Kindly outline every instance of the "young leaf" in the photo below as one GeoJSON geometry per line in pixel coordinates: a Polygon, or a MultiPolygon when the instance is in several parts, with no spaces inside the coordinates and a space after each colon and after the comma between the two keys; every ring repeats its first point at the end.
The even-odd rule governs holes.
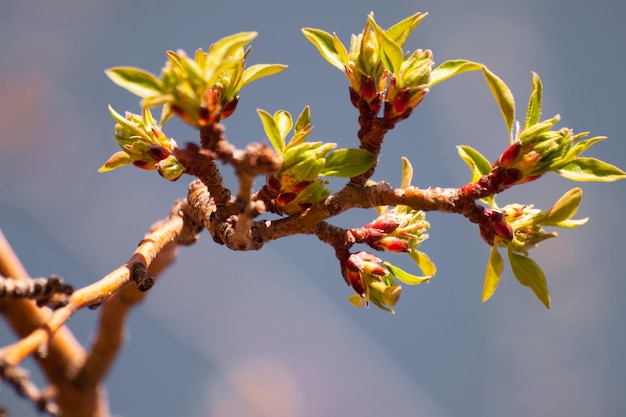
{"type": "Polygon", "coordinates": [[[332,65],[343,71],[344,69],[344,65],[348,63],[343,53],[339,53],[336,48],[333,36],[323,30],[311,28],[303,28],[302,31],[304,35],[318,50],[324,59],[325,59],[332,65]]]}
{"type": "Polygon", "coordinates": [[[526,117],[523,127],[525,129],[539,122],[540,118],[542,103],[542,83],[538,75],[534,71],[532,74],[533,79],[532,82],[532,91],[529,99],[526,117]]]}
{"type": "Polygon", "coordinates": [[[547,286],[547,282],[544,274],[540,267],[531,259],[525,256],[515,253],[509,246],[508,255],[510,264],[514,275],[521,284],[530,288],[539,300],[548,308],[550,308],[551,301],[547,286]]]}
{"type": "Polygon", "coordinates": [[[485,79],[495,99],[499,106],[509,133],[512,140],[512,128],[514,121],[515,106],[513,96],[507,85],[498,77],[482,64],[464,60],[452,60],[444,62],[431,72],[429,82],[429,88],[447,79],[465,72],[471,71],[482,70],[485,79]]]}
{"type": "Polygon", "coordinates": [[[468,165],[472,172],[472,182],[476,182],[480,178],[485,175],[489,174],[492,170],[491,164],[489,162],[485,157],[476,150],[468,146],[464,145],[461,145],[457,147],[459,155],[463,160],[468,165]]]}
{"type": "Polygon", "coordinates": [[[414,248],[409,252],[409,255],[420,269],[424,275],[425,279],[426,277],[430,278],[436,274],[436,266],[430,259],[426,254],[414,248]]]}
{"type": "Polygon", "coordinates": [[[236,64],[241,61],[243,53],[242,52],[244,46],[250,42],[257,36],[257,32],[241,32],[221,39],[210,46],[202,70],[203,78],[208,85],[213,85],[221,72],[228,67],[236,64]]]}
{"type": "Polygon", "coordinates": [[[240,80],[238,88],[239,89],[252,82],[264,77],[278,73],[282,71],[287,68],[287,65],[277,64],[257,64],[249,67],[245,69],[240,80]]]}
{"type": "Polygon", "coordinates": [[[412,166],[410,162],[406,157],[402,157],[402,175],[400,188],[406,188],[410,186],[412,181],[413,174],[413,170],[412,166]]]}
{"type": "Polygon", "coordinates": [[[617,167],[600,160],[593,158],[579,157],[559,167],[556,172],[563,177],[574,181],[585,182],[591,181],[604,182],[612,182],[626,178],[626,173],[617,167]]]}
{"type": "Polygon", "coordinates": [[[348,177],[354,177],[364,173],[376,162],[376,157],[372,154],[364,150],[355,148],[348,149],[339,149],[327,155],[324,167],[319,174],[321,176],[348,177]]]}
{"type": "Polygon", "coordinates": [[[541,223],[545,225],[554,225],[569,219],[577,212],[582,196],[582,189],[578,188],[573,188],[567,192],[555,203],[541,220],[541,223]]]}
{"type": "Polygon", "coordinates": [[[376,23],[372,14],[369,14],[368,19],[375,33],[376,38],[383,52],[382,56],[384,65],[387,70],[388,71],[393,74],[398,74],[401,65],[403,61],[403,54],[401,46],[396,43],[396,42],[386,35],[385,31],[376,23]]]}
{"type": "Polygon", "coordinates": [[[489,70],[486,66],[482,66],[483,75],[495,99],[499,106],[512,142],[513,139],[512,134],[512,128],[515,121],[515,105],[512,93],[506,84],[502,80],[489,70]]]}
{"type": "Polygon", "coordinates": [[[160,80],[155,75],[140,69],[132,67],[116,67],[105,70],[106,75],[116,84],[124,88],[134,94],[143,98],[161,94],[162,85],[160,80]]]}
{"type": "Polygon", "coordinates": [[[282,157],[284,150],[284,142],[281,136],[279,129],[273,116],[267,112],[261,109],[257,109],[257,113],[258,113],[261,119],[266,135],[272,144],[277,154],[282,157]]]}
{"type": "Polygon", "coordinates": [[[482,303],[488,301],[495,292],[499,283],[503,271],[504,263],[502,256],[499,254],[497,245],[493,245],[486,269],[482,297],[482,303]]]}
{"type": "MultiPolygon", "coordinates": [[[[595,137],[583,140],[574,144],[568,152],[568,155],[576,156],[580,155],[589,148],[593,145],[606,139],[606,136],[598,136],[600,137],[595,137]]],[[[581,138],[589,134],[588,132],[583,132],[583,133],[576,135],[572,140],[573,143],[577,140],[577,136],[581,138]]]]}
{"type": "Polygon", "coordinates": [[[400,268],[393,265],[388,262],[383,262],[384,267],[397,279],[402,282],[408,285],[418,285],[425,282],[429,281],[431,277],[427,276],[426,277],[422,277],[410,274],[400,268]]]}
{"type": "Polygon", "coordinates": [[[282,110],[276,111],[273,117],[276,123],[283,144],[286,137],[291,130],[293,124],[292,122],[292,118],[289,112],[282,110]]]}
{"type": "Polygon", "coordinates": [[[103,166],[98,169],[98,172],[107,172],[128,164],[132,162],[132,160],[129,155],[122,151],[119,151],[114,154],[107,160],[103,166]]]}
{"type": "Polygon", "coordinates": [[[299,115],[297,118],[295,126],[295,130],[296,132],[304,129],[311,123],[310,116],[310,107],[307,105],[299,115]]]}
{"type": "Polygon", "coordinates": [[[419,13],[419,12],[397,23],[391,27],[386,31],[387,36],[397,43],[401,47],[403,46],[408,38],[412,32],[421,22],[429,13],[419,13]]]}

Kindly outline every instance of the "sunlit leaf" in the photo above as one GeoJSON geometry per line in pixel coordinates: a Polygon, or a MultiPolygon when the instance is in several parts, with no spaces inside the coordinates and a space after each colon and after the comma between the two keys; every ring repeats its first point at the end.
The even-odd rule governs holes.
{"type": "Polygon", "coordinates": [[[591,181],[604,182],[611,182],[626,178],[626,173],[617,167],[595,158],[579,157],[559,167],[556,172],[563,177],[574,181],[585,182],[591,181]]]}
{"type": "Polygon", "coordinates": [[[402,157],[402,167],[401,188],[406,188],[410,186],[411,186],[412,179],[413,175],[413,170],[412,166],[410,162],[406,157],[402,157]]]}
{"type": "Polygon", "coordinates": [[[357,176],[367,171],[376,161],[376,157],[372,154],[364,150],[355,148],[341,149],[334,151],[326,156],[326,162],[323,168],[319,174],[321,176],[350,177],[357,176]]]}
{"type": "Polygon", "coordinates": [[[162,87],[161,82],[155,75],[141,69],[132,67],[116,67],[105,70],[105,73],[114,83],[124,88],[134,94],[143,98],[161,94],[162,87]]]}
{"type": "Polygon", "coordinates": [[[332,65],[343,71],[344,69],[344,65],[347,64],[346,56],[342,53],[341,54],[337,51],[333,37],[333,36],[323,30],[311,28],[303,28],[302,31],[305,37],[315,46],[322,56],[325,59],[332,65]]]}
{"type": "Polygon", "coordinates": [[[544,274],[540,267],[531,259],[525,256],[515,253],[509,247],[508,254],[509,260],[514,275],[521,284],[530,288],[539,300],[548,308],[550,308],[551,299],[548,291],[547,282],[544,274]]]}
{"type": "Polygon", "coordinates": [[[489,174],[492,170],[491,164],[489,162],[485,157],[476,150],[468,146],[464,145],[461,145],[457,147],[459,155],[472,171],[472,182],[476,182],[480,178],[485,175],[489,174]]]}
{"type": "Polygon", "coordinates": [[[425,253],[421,252],[416,249],[412,249],[409,253],[409,255],[420,269],[424,275],[424,278],[430,278],[436,274],[436,266],[425,253]]]}
{"type": "Polygon", "coordinates": [[[419,12],[407,18],[406,18],[387,29],[386,33],[388,37],[395,41],[398,45],[403,46],[410,35],[413,31],[429,13],[419,13],[419,12]]]}
{"type": "Polygon", "coordinates": [[[570,219],[577,211],[583,194],[581,188],[573,188],[560,197],[541,220],[541,223],[545,225],[552,225],[570,219]]]}
{"type": "Polygon", "coordinates": [[[491,250],[490,256],[487,265],[485,274],[483,291],[482,296],[482,301],[483,303],[490,299],[495,292],[499,283],[504,267],[504,262],[502,257],[498,251],[498,246],[494,245],[491,250]]]}
{"type": "Polygon", "coordinates": [[[98,172],[107,172],[128,164],[132,162],[132,160],[129,155],[122,151],[119,151],[114,154],[107,160],[103,166],[98,169],[98,172]]]}
{"type": "MultiPolygon", "coordinates": [[[[593,145],[606,139],[606,136],[599,136],[579,141],[579,142],[575,143],[569,150],[568,155],[577,156],[581,154],[593,145]]],[[[573,138],[575,142],[577,137],[583,137],[590,133],[584,132],[577,135],[573,138]]]]}
{"type": "Polygon", "coordinates": [[[388,36],[385,32],[375,21],[373,15],[369,14],[368,19],[373,29],[379,45],[383,52],[382,56],[384,65],[387,70],[388,71],[393,74],[397,74],[403,61],[403,54],[401,46],[388,36]]]}
{"type": "Polygon", "coordinates": [[[533,72],[532,74],[533,78],[532,83],[532,91],[529,99],[526,117],[523,128],[524,129],[537,123],[540,121],[540,117],[542,104],[542,83],[538,75],[533,72]]]}
{"type": "Polygon", "coordinates": [[[514,121],[515,112],[515,108],[513,96],[507,85],[498,77],[482,64],[464,60],[450,60],[444,62],[431,72],[429,82],[429,88],[447,79],[465,72],[472,71],[481,70],[490,89],[495,99],[499,106],[507,127],[507,131],[511,134],[514,121]]]}
{"type": "Polygon", "coordinates": [[[278,110],[273,116],[280,134],[281,140],[284,145],[284,140],[291,130],[293,125],[291,116],[289,112],[282,110],[278,110]]]}
{"type": "Polygon", "coordinates": [[[284,142],[281,136],[279,129],[273,116],[269,113],[261,109],[257,109],[257,113],[258,113],[261,119],[266,135],[272,144],[276,152],[279,156],[283,156],[284,146],[284,142]]]}
{"type": "Polygon", "coordinates": [[[246,85],[261,78],[278,73],[282,71],[287,68],[287,65],[277,64],[257,64],[249,67],[245,69],[242,75],[238,88],[241,88],[246,85]]]}
{"type": "Polygon", "coordinates": [[[393,265],[388,262],[383,262],[384,267],[397,279],[402,282],[408,285],[418,285],[425,282],[429,281],[431,277],[430,276],[422,277],[411,274],[405,271],[398,267],[393,265]]]}

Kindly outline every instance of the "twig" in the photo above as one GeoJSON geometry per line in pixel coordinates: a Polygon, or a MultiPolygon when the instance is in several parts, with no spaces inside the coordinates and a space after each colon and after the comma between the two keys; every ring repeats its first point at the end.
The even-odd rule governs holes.
{"type": "Polygon", "coordinates": [[[52,416],[60,416],[60,411],[59,406],[44,393],[40,392],[35,385],[29,378],[29,373],[24,369],[14,365],[9,364],[5,362],[0,362],[0,378],[13,386],[17,393],[29,399],[36,406],[39,411],[45,412],[52,416]]]}
{"type": "Polygon", "coordinates": [[[31,299],[36,300],[38,306],[42,306],[48,304],[55,296],[59,296],[55,300],[55,306],[58,307],[68,302],[67,296],[73,292],[73,288],[65,283],[59,277],[53,276],[46,278],[39,278],[27,280],[18,280],[10,278],[6,278],[0,275],[0,298],[19,299],[31,299]]]}
{"type": "Polygon", "coordinates": [[[130,272],[136,262],[146,267],[150,265],[160,251],[169,244],[175,241],[179,236],[183,235],[183,231],[190,233],[190,229],[195,229],[196,225],[185,224],[183,206],[185,202],[179,201],[175,205],[168,220],[164,221],[159,227],[144,238],[128,263],[118,268],[100,280],[73,293],[67,305],[55,311],[45,323],[45,325],[37,329],[16,343],[5,348],[0,351],[0,358],[4,359],[7,363],[15,365],[21,362],[25,357],[34,352],[41,346],[45,346],[71,316],[79,309],[96,304],[100,304],[106,300],[112,295],[133,280],[130,272]]]}

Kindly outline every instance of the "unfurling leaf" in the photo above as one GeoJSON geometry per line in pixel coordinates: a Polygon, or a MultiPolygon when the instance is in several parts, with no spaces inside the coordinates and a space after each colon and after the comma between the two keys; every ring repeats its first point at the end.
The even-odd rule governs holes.
{"type": "Polygon", "coordinates": [[[574,181],[585,182],[591,181],[604,182],[612,182],[626,178],[626,173],[617,167],[597,159],[592,158],[579,157],[557,168],[556,172],[563,177],[574,181]]]}
{"type": "Polygon", "coordinates": [[[367,171],[376,161],[376,157],[372,154],[362,149],[351,148],[349,149],[339,149],[327,155],[324,167],[319,174],[321,176],[348,177],[352,177],[360,175],[367,171]]]}
{"type": "Polygon", "coordinates": [[[372,26],[379,45],[382,50],[383,63],[387,71],[393,74],[398,74],[401,65],[403,61],[403,54],[401,46],[388,36],[382,28],[376,23],[372,14],[370,14],[367,19],[372,26]]]}
{"type": "Polygon", "coordinates": [[[334,66],[343,71],[344,69],[344,65],[348,63],[347,58],[347,54],[345,54],[345,46],[340,53],[337,49],[336,41],[333,36],[323,30],[311,28],[303,28],[302,31],[304,35],[318,50],[324,59],[334,66]]]}
{"type": "Polygon", "coordinates": [[[429,13],[419,13],[419,12],[399,22],[392,26],[386,31],[386,35],[394,41],[401,47],[403,46],[410,35],[413,31],[429,13]]]}
{"type": "Polygon", "coordinates": [[[485,175],[489,174],[492,170],[491,164],[489,162],[485,157],[476,150],[468,146],[464,145],[461,145],[457,147],[459,155],[463,160],[468,165],[472,172],[472,182],[476,182],[480,178],[485,175]]]}
{"type": "Polygon", "coordinates": [[[272,144],[277,154],[282,157],[284,150],[284,141],[282,137],[278,126],[273,116],[269,113],[261,109],[257,109],[258,114],[261,119],[266,135],[272,144]]]}
{"type": "Polygon", "coordinates": [[[393,265],[388,262],[383,262],[384,267],[397,279],[402,282],[408,285],[417,285],[429,281],[431,277],[429,276],[422,277],[410,274],[400,268],[393,265]]]}
{"type": "Polygon", "coordinates": [[[161,94],[162,86],[161,81],[153,74],[138,68],[130,67],[116,67],[105,70],[105,73],[114,83],[134,94],[140,97],[144,98],[161,94]]]}
{"type": "Polygon", "coordinates": [[[278,64],[257,64],[251,66],[244,70],[238,88],[240,88],[252,82],[264,77],[278,73],[282,71],[288,67],[286,65],[278,64]]]}
{"type": "Polygon", "coordinates": [[[533,125],[539,123],[540,119],[542,103],[542,84],[538,74],[533,72],[532,91],[529,99],[526,117],[523,127],[523,131],[524,130],[533,125]]]}
{"type": "Polygon", "coordinates": [[[530,288],[539,300],[548,308],[550,308],[551,301],[545,276],[540,267],[531,259],[525,256],[515,253],[509,246],[508,255],[510,264],[514,275],[521,284],[530,288]]]}
{"type": "Polygon", "coordinates": [[[413,170],[412,166],[410,162],[406,157],[402,157],[402,175],[400,188],[406,188],[410,186],[411,186],[412,179],[413,175],[413,170]]]}
{"type": "Polygon", "coordinates": [[[450,60],[444,62],[431,72],[429,82],[429,88],[447,79],[465,72],[472,71],[481,70],[490,89],[500,109],[506,124],[508,132],[512,138],[512,128],[515,116],[515,106],[513,96],[507,85],[484,65],[470,61],[464,60],[450,60]]]}
{"type": "Polygon", "coordinates": [[[577,212],[582,196],[582,189],[578,188],[573,188],[567,192],[555,203],[541,220],[541,223],[545,225],[554,225],[569,219],[577,212]]]}
{"type": "Polygon", "coordinates": [[[489,300],[496,290],[500,280],[503,271],[504,263],[502,256],[498,253],[498,245],[493,245],[487,265],[485,274],[483,291],[482,296],[482,301],[483,303],[489,300]]]}
{"type": "Polygon", "coordinates": [[[430,278],[436,274],[436,266],[425,253],[422,252],[415,249],[412,249],[409,253],[409,255],[420,269],[424,275],[424,278],[430,278]]]}

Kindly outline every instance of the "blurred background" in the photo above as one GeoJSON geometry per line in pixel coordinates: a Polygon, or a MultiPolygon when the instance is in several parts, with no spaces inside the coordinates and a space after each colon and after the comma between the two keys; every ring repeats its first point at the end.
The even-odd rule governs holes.
{"type": "MultiPolygon", "coordinates": [[[[441,417],[558,416],[622,416],[626,414],[626,314],[622,235],[626,184],[586,184],[578,217],[591,217],[583,228],[563,231],[532,254],[547,274],[553,305],[549,311],[506,270],[498,290],[490,301],[481,305],[482,280],[489,249],[479,238],[477,227],[458,216],[430,213],[431,237],[421,247],[439,267],[431,284],[405,288],[394,316],[373,308],[357,310],[345,298],[350,294],[330,248],[311,237],[291,237],[269,244],[259,253],[230,253],[203,234],[196,246],[181,249],[179,258],[132,316],[127,331],[127,341],[106,381],[112,413],[116,416],[251,417],[375,416],[380,415],[441,417]]],[[[288,63],[288,70],[244,88],[236,114],[225,122],[227,139],[238,146],[265,139],[255,109],[287,110],[296,115],[309,103],[315,128],[312,139],[336,142],[343,147],[356,146],[356,111],[349,104],[347,82],[341,73],[326,63],[299,31],[303,26],[335,31],[345,43],[362,28],[371,9],[384,28],[420,10],[431,13],[405,45],[405,49],[432,48],[437,63],[460,57],[484,63],[508,83],[517,99],[518,118],[523,118],[533,70],[540,74],[544,83],[544,117],[562,114],[561,125],[610,137],[588,153],[625,168],[626,152],[623,131],[625,3],[608,0],[590,2],[558,0],[340,1],[178,1],[58,0],[54,2],[2,0],[0,12],[0,226],[33,277],[57,274],[77,287],[91,283],[125,262],[151,224],[167,215],[173,200],[185,196],[189,177],[170,184],[155,173],[126,167],[104,175],[95,172],[117,148],[106,106],[137,112],[139,99],[112,84],[102,71],[111,66],[137,66],[159,74],[167,49],[194,50],[238,31],[258,31],[248,63],[288,63]]],[[[415,186],[459,186],[470,180],[470,172],[457,155],[455,145],[470,144],[493,161],[508,143],[505,125],[480,73],[468,73],[435,87],[411,118],[389,133],[376,177],[399,185],[401,155],[413,161],[415,186]]],[[[551,174],[540,182],[523,185],[498,197],[499,203],[533,203],[544,210],[575,184],[551,174]]],[[[36,411],[4,385],[0,387],[0,403],[13,416],[36,416],[36,411]]],[[[68,324],[84,344],[90,343],[98,310],[77,313],[68,324]]],[[[373,210],[345,213],[335,222],[346,227],[360,225],[376,217],[373,210]]],[[[181,144],[198,139],[194,130],[172,121],[165,130],[181,144]]],[[[385,255],[385,259],[417,274],[406,257],[385,255]]],[[[1,323],[0,346],[15,341],[11,330],[1,323]]],[[[227,180],[233,185],[230,167],[226,167],[227,180]]]]}

